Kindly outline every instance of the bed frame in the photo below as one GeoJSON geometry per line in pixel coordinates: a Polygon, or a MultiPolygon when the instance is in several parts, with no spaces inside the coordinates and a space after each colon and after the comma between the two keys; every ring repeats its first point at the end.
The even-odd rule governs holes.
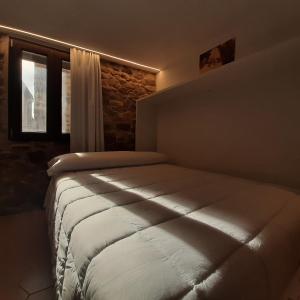
{"type": "Polygon", "coordinates": [[[234,175],[300,188],[300,38],[297,38],[239,60],[203,75],[194,81],[161,91],[137,102],[136,149],[140,151],[157,151],[167,154],[174,162],[185,166],[234,175]]]}

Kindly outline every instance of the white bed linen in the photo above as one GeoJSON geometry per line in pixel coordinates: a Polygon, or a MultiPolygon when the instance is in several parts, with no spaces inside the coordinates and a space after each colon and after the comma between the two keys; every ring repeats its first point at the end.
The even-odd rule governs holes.
{"type": "Polygon", "coordinates": [[[49,227],[55,270],[57,293],[59,299],[186,299],[225,299],[273,300],[280,299],[299,265],[300,261],[300,197],[293,192],[273,186],[222,175],[188,169],[166,164],[64,173],[52,179],[46,199],[49,227]]]}
{"type": "Polygon", "coordinates": [[[100,169],[116,167],[121,167],[143,165],[163,163],[167,162],[167,157],[163,154],[155,152],[147,152],[125,151],[109,151],[107,152],[95,152],[73,153],[64,154],[53,158],[48,164],[49,168],[47,172],[49,176],[56,176],[63,172],[72,171],[86,170],[93,169],[100,169]]]}

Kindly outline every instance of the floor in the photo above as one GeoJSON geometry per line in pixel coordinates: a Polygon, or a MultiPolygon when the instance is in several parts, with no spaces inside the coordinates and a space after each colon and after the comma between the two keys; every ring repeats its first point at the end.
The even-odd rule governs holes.
{"type": "Polygon", "coordinates": [[[300,267],[297,271],[285,293],[284,297],[281,299],[286,300],[300,300],[300,267]]]}
{"type": "Polygon", "coordinates": [[[53,287],[53,282],[51,274],[50,253],[45,214],[41,209],[36,211],[0,217],[0,253],[1,261],[0,284],[0,299],[11,300],[51,300],[55,299],[53,287]]]}

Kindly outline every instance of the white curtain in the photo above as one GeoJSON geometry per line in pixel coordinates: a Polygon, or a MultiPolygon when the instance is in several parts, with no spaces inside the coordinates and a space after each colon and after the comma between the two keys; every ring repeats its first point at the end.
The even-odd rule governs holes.
{"type": "Polygon", "coordinates": [[[71,152],[84,152],[103,151],[104,149],[103,134],[103,120],[102,97],[101,72],[100,65],[100,56],[97,54],[73,48],[71,51],[71,131],[70,136],[71,148],[71,152]]]}

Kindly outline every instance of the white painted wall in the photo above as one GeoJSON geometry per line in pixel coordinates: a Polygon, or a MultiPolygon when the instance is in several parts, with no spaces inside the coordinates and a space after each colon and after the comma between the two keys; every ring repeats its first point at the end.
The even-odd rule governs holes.
{"type": "MultiPolygon", "coordinates": [[[[213,1],[209,4],[202,0],[202,7],[211,18],[211,23],[204,22],[199,18],[198,30],[199,36],[197,36],[197,30],[191,28],[190,33],[187,30],[186,35],[192,34],[194,37],[194,42],[188,43],[184,49],[182,45],[178,45],[178,52],[176,57],[172,51],[170,58],[162,72],[158,73],[157,84],[158,91],[162,89],[198,78],[199,76],[199,55],[209,49],[233,37],[236,37],[236,60],[244,57],[300,35],[300,0],[276,0],[246,1],[240,0],[239,9],[234,1],[223,1],[217,7],[213,1]],[[219,6],[224,10],[223,18],[219,6]],[[202,26],[210,26],[210,28],[202,28],[202,26]],[[202,38],[205,32],[210,34],[205,34],[205,39],[202,38]],[[230,16],[228,10],[232,12],[230,16]],[[213,13],[215,9],[215,16],[213,13]]],[[[190,36],[189,40],[192,41],[193,37],[190,36]]]]}

